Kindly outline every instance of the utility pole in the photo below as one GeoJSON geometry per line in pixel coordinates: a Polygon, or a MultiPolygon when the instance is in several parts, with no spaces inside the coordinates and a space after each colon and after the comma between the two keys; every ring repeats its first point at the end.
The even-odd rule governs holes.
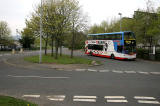
{"type": "Polygon", "coordinates": [[[118,13],[119,16],[120,14],[120,31],[122,31],[122,13],[118,13]]]}
{"type": "Polygon", "coordinates": [[[41,1],[41,5],[40,9],[41,7],[40,11],[40,15],[41,13],[40,18],[40,45],[39,58],[39,63],[42,63],[42,13],[43,15],[42,11],[43,13],[42,8],[42,0],[41,1]]]}

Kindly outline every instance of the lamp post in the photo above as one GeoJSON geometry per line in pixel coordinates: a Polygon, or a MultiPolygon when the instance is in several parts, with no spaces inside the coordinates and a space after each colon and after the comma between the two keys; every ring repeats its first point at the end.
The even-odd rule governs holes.
{"type": "Polygon", "coordinates": [[[122,13],[118,13],[119,16],[120,14],[120,31],[122,31],[122,13]]]}
{"type": "Polygon", "coordinates": [[[41,0],[41,4],[40,15],[41,13],[40,18],[40,45],[39,58],[39,63],[43,62],[42,61],[42,13],[43,15],[42,10],[42,0],[41,0]]]}

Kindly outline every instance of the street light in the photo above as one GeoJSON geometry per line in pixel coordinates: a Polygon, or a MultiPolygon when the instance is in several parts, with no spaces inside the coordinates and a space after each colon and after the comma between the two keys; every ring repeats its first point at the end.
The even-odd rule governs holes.
{"type": "Polygon", "coordinates": [[[118,13],[119,16],[120,14],[120,31],[122,31],[122,21],[121,23],[122,19],[122,13],[118,13]]]}
{"type": "Polygon", "coordinates": [[[39,59],[39,63],[43,62],[42,61],[42,13],[43,15],[42,10],[42,0],[41,0],[41,4],[40,15],[41,13],[40,18],[40,46],[39,59]]]}

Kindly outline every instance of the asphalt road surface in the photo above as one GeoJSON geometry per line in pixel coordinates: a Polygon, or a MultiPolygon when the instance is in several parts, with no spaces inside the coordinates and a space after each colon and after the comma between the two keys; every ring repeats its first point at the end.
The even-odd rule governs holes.
{"type": "Polygon", "coordinates": [[[61,70],[63,71],[52,69],[47,68],[37,69],[32,69],[20,67],[15,67],[4,63],[3,59],[15,58],[15,61],[18,61],[17,56],[7,55],[9,56],[0,56],[0,95],[7,95],[27,100],[39,104],[39,106],[160,106],[160,62],[153,62],[140,60],[132,61],[125,61],[113,60],[105,58],[87,56],[79,54],[83,57],[101,61],[104,65],[91,67],[71,70],[61,70]]]}

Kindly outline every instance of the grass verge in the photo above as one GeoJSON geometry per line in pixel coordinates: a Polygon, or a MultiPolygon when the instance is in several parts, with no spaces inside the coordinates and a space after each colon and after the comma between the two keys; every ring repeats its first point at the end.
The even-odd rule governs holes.
{"type": "MultiPolygon", "coordinates": [[[[62,55],[61,57],[59,56],[57,60],[52,57],[49,55],[43,55],[42,58],[42,62],[45,63],[49,63],[64,64],[86,64],[90,65],[92,62],[92,60],[84,58],[79,57],[75,57],[71,59],[69,55],[62,55]]],[[[33,56],[29,57],[25,57],[24,60],[27,61],[35,63],[38,63],[39,61],[39,56],[33,56]]],[[[101,62],[97,61],[98,64],[101,64],[99,63],[101,62]]]]}
{"type": "Polygon", "coordinates": [[[0,96],[0,106],[37,106],[39,105],[35,104],[19,99],[17,99],[12,97],[4,96],[0,96]]]}

